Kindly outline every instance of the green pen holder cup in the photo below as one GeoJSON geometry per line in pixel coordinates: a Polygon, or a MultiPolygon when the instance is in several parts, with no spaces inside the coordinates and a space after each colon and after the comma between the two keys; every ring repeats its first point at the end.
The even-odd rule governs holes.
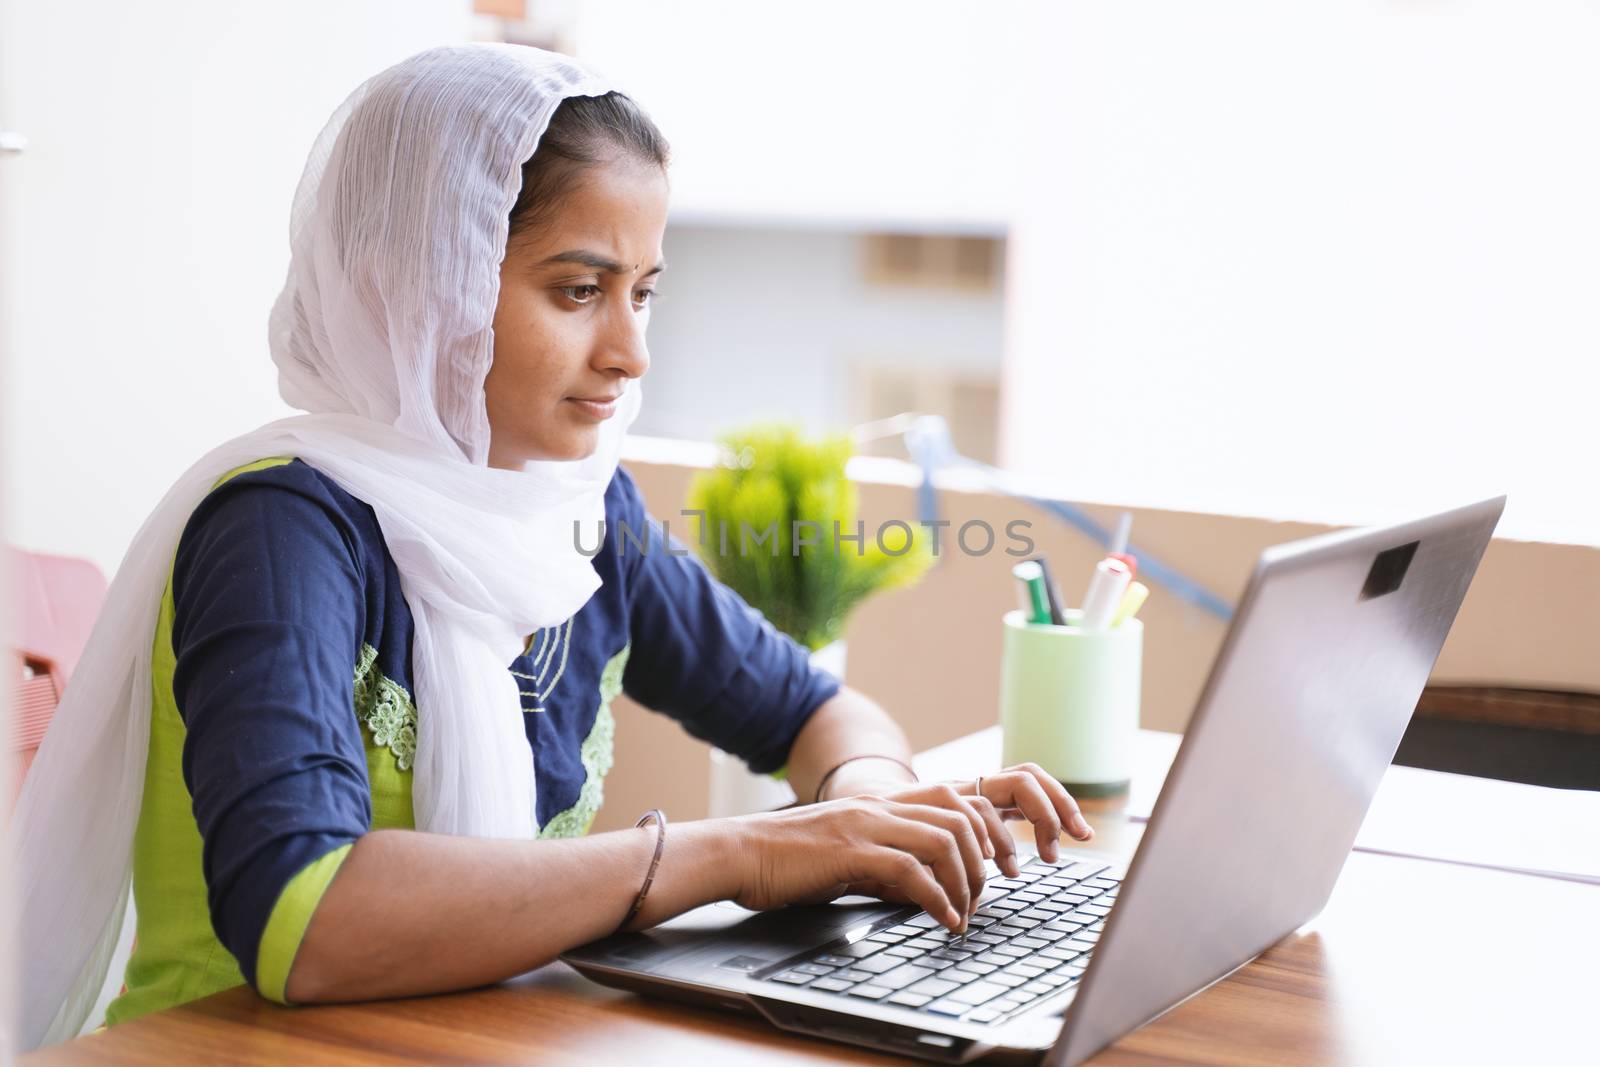
{"type": "Polygon", "coordinates": [[[1091,632],[1078,628],[1079,611],[1067,610],[1068,626],[1029,624],[1019,610],[1005,613],[1000,690],[1000,720],[1003,737],[1003,765],[1035,762],[1079,797],[1113,796],[1126,791],[1130,785],[1139,719],[1143,625],[1136,617],[1113,629],[1091,632]]]}

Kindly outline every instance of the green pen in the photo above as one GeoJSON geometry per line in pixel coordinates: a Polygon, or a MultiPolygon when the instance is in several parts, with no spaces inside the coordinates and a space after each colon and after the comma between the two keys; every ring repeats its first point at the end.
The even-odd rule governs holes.
{"type": "Polygon", "coordinates": [[[1011,571],[1019,583],[1020,606],[1029,623],[1037,625],[1046,625],[1052,622],[1043,570],[1036,560],[1028,560],[1015,565],[1011,571]]]}

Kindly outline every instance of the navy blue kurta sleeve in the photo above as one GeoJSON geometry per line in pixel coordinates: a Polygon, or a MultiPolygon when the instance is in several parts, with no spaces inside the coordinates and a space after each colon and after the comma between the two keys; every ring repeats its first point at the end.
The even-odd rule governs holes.
{"type": "Polygon", "coordinates": [[[240,478],[214,490],[192,515],[174,562],[173,694],[186,730],[181,766],[203,842],[202,860],[213,927],[252,983],[262,931],[283,887],[306,864],[364,834],[371,824],[371,802],[361,729],[353,711],[353,673],[366,615],[362,564],[355,549],[358,536],[320,478],[305,467],[274,474],[275,485],[240,478]]]}
{"type": "Polygon", "coordinates": [[[674,534],[664,540],[661,524],[648,514],[641,494],[624,468],[617,471],[624,480],[626,521],[643,550],[625,535],[617,538],[628,592],[632,649],[623,678],[624,691],[632,698],[679,721],[689,733],[743,759],[753,771],[770,772],[784,766],[795,738],[813,711],[841,688],[836,678],[810,665],[808,652],[713,575],[674,534]]]}

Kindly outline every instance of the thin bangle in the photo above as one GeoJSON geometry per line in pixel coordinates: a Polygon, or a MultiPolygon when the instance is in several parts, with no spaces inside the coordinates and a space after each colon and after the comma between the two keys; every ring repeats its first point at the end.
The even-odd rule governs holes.
{"type": "Polygon", "coordinates": [[[648,820],[655,818],[657,825],[657,833],[654,852],[642,885],[628,913],[617,929],[617,933],[623,932],[639,913],[651,886],[663,853],[667,821],[665,814],[659,809],[650,809],[635,823],[635,828],[642,828],[648,820]]]}
{"type": "Polygon", "coordinates": [[[818,785],[813,798],[813,803],[820,802],[824,789],[833,776],[845,765],[855,761],[867,759],[878,759],[887,760],[896,764],[909,773],[914,784],[920,780],[913,768],[908,764],[896,757],[878,754],[863,754],[846,758],[833,766],[823,776],[818,785]]]}

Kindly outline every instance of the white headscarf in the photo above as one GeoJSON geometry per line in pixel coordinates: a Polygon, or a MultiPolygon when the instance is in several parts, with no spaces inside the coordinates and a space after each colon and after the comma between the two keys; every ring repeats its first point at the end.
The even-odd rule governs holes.
{"type": "Polygon", "coordinates": [[[313,148],[293,203],[289,276],[270,318],[270,343],[285,400],[309,413],[272,423],[212,450],[177,481],[135,537],[26,782],[14,819],[22,886],[22,1047],[29,1048],[78,1033],[102,985],[125,913],[151,721],[151,651],[159,604],[181,531],[195,506],[226,471],[271,455],[299,456],[374,509],[414,618],[412,673],[419,716],[413,790],[416,826],[436,833],[527,838],[536,832],[534,778],[517,687],[508,669],[527,634],[570,618],[601,584],[590,560],[574,546],[574,522],[591,532],[604,515],[604,493],[617,467],[622,438],[641,404],[637,381],[630,381],[615,415],[601,425],[597,452],[582,461],[535,462],[516,472],[487,468],[489,431],[484,394],[510,209],[520,188],[520,172],[563,98],[605,94],[613,87],[568,57],[520,46],[473,44],[427,50],[367,80],[335,111],[313,148]]]}

